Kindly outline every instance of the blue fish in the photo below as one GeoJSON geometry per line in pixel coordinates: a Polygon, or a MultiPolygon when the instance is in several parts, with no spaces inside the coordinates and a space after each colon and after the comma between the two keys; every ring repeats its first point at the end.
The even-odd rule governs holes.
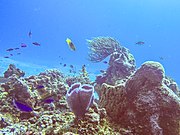
{"type": "Polygon", "coordinates": [[[19,110],[23,112],[32,112],[33,110],[33,108],[28,105],[21,102],[17,101],[14,99],[13,98],[13,103],[15,107],[19,110]]]}
{"type": "Polygon", "coordinates": [[[31,29],[28,34],[28,35],[31,39],[32,34],[31,29]]]}
{"type": "Polygon", "coordinates": [[[36,42],[31,43],[37,46],[40,46],[41,44],[37,42],[36,42]]]}
{"type": "Polygon", "coordinates": [[[109,63],[107,61],[103,61],[104,65],[105,64],[109,63]]]}
{"type": "Polygon", "coordinates": [[[10,48],[5,51],[13,51],[15,49],[12,48],[10,48]]]}
{"type": "Polygon", "coordinates": [[[135,44],[142,45],[146,43],[142,41],[138,41],[139,42],[135,42],[137,43],[135,44]]]}
{"type": "Polygon", "coordinates": [[[44,99],[43,98],[42,102],[49,104],[53,102],[54,102],[54,98],[52,97],[44,99]]]}
{"type": "Polygon", "coordinates": [[[37,84],[36,89],[43,89],[45,87],[42,85],[38,85],[37,84]]]}

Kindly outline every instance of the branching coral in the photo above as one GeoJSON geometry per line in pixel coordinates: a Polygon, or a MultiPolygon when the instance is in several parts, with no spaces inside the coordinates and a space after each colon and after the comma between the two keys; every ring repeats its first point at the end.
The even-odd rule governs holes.
{"type": "Polygon", "coordinates": [[[111,37],[96,37],[91,40],[87,40],[89,47],[88,47],[90,51],[89,54],[89,60],[93,62],[99,62],[101,61],[114,52],[118,51],[119,52],[122,48],[119,43],[118,41],[111,37]]]}

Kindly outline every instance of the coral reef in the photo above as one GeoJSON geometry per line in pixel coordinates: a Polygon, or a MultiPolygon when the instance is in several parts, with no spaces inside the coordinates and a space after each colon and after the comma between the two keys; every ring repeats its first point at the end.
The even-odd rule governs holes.
{"type": "Polygon", "coordinates": [[[25,74],[26,73],[20,70],[21,69],[16,68],[14,64],[10,64],[8,69],[5,73],[4,71],[4,77],[7,78],[13,75],[14,74],[19,78],[24,76],[25,74]]]}
{"type": "Polygon", "coordinates": [[[180,119],[180,98],[174,93],[172,89],[169,88],[163,83],[165,78],[164,70],[161,64],[157,62],[148,61],[143,64],[125,83],[120,84],[116,86],[112,86],[105,84],[102,85],[101,91],[100,106],[105,108],[107,112],[108,117],[114,122],[119,124],[123,127],[129,129],[134,134],[145,134],[149,135],[153,134],[153,135],[157,134],[161,135],[162,134],[167,135],[171,134],[172,135],[178,135],[180,127],[179,125],[180,119]]]}
{"type": "Polygon", "coordinates": [[[171,78],[166,76],[163,81],[166,86],[172,90],[174,90],[172,91],[180,97],[180,89],[178,87],[177,83],[171,78]]]}
{"type": "Polygon", "coordinates": [[[62,103],[58,101],[65,96],[68,87],[63,81],[63,76],[59,71],[55,70],[47,70],[47,71],[36,76],[32,76],[25,78],[18,78],[16,75],[12,74],[12,76],[9,76],[9,81],[3,84],[1,84],[2,94],[1,94],[2,96],[4,92],[5,93],[7,94],[1,98],[2,102],[0,112],[6,112],[9,110],[12,115],[17,114],[19,112],[19,118],[22,119],[33,116],[26,113],[24,115],[23,112],[20,112],[16,109],[14,109],[13,101],[15,100],[16,101],[32,107],[33,110],[53,109],[57,106],[62,106],[62,103]],[[52,99],[52,104],[48,103],[47,99],[52,99]],[[42,85],[42,88],[37,87],[42,85]]]}
{"type": "MultiPolygon", "coordinates": [[[[0,134],[18,134],[31,135],[48,134],[52,135],[75,134],[87,135],[90,134],[117,134],[106,119],[106,110],[98,108],[97,104],[92,104],[90,109],[87,110],[83,119],[76,119],[75,115],[71,111],[67,104],[65,96],[67,91],[69,87],[66,81],[69,77],[65,76],[57,70],[47,70],[45,72],[25,78],[20,78],[14,74],[8,77],[8,81],[0,84],[0,101],[1,105],[0,112],[0,134]],[[17,109],[13,104],[14,100],[25,105],[32,107],[33,111],[31,112],[23,112],[22,109],[17,109]]],[[[86,87],[91,85],[82,85],[83,89],[88,88],[86,87]]],[[[76,80],[76,78],[71,76],[72,80],[76,80]]]]}
{"type": "Polygon", "coordinates": [[[16,134],[21,135],[103,135],[180,135],[180,91],[176,82],[171,78],[166,76],[163,66],[160,63],[152,61],[148,61],[144,63],[136,70],[135,59],[128,49],[122,46],[114,39],[110,37],[97,37],[92,40],[88,40],[90,52],[89,57],[91,62],[99,62],[108,56],[110,56],[107,71],[97,76],[95,82],[91,82],[89,78],[88,73],[83,65],[82,70],[82,74],[78,76],[74,76],[66,75],[58,70],[54,69],[43,72],[37,75],[32,75],[28,77],[24,77],[25,73],[11,64],[0,80],[0,135],[12,135],[16,134]],[[99,101],[95,101],[94,89],[98,92],[100,97],[99,101]]]}
{"type": "MultiPolygon", "coordinates": [[[[4,121],[4,126],[0,123],[3,128],[0,130],[0,134],[21,134],[28,135],[26,134],[33,135],[45,134],[50,135],[63,135],[68,134],[85,135],[94,134],[107,135],[111,134],[114,135],[118,135],[118,132],[114,131],[110,126],[106,119],[106,113],[105,109],[100,109],[96,106],[98,105],[93,105],[87,113],[86,113],[84,118],[80,120],[76,120],[74,114],[70,112],[62,112],[58,110],[50,111],[44,111],[39,114],[39,115],[32,117],[27,120],[21,121],[18,120],[17,122],[10,121],[6,124],[6,120],[2,120],[4,121]]],[[[5,119],[5,115],[2,115],[3,119],[5,119]]]]}
{"type": "MultiPolygon", "coordinates": [[[[121,52],[115,52],[112,54],[111,54],[108,67],[106,71],[103,75],[103,76],[105,80],[104,82],[108,84],[115,85],[122,82],[123,81],[127,80],[130,75],[134,72],[136,67],[135,64],[135,60],[132,54],[130,54],[129,50],[125,48],[123,48],[121,52]]],[[[99,83],[98,78],[97,79],[97,83],[99,83]]]]}
{"type": "Polygon", "coordinates": [[[71,76],[66,76],[65,80],[66,84],[68,84],[69,87],[75,83],[87,84],[91,84],[92,83],[89,78],[88,78],[81,76],[73,76],[75,77],[71,76]]]}

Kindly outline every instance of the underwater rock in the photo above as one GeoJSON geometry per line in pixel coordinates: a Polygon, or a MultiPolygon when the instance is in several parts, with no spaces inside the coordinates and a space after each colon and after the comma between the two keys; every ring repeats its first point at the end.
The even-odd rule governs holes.
{"type": "Polygon", "coordinates": [[[94,99],[93,100],[94,87],[90,85],[86,84],[81,85],[80,83],[76,83],[72,85],[67,92],[66,97],[68,105],[73,113],[78,117],[83,117],[85,113],[89,108],[94,99]]]}
{"type": "Polygon", "coordinates": [[[105,108],[107,112],[108,117],[114,122],[127,129],[131,130],[131,134],[162,135],[178,135],[180,127],[179,123],[180,121],[180,98],[174,93],[172,89],[168,88],[163,81],[165,77],[164,69],[162,65],[158,62],[148,61],[143,64],[128,80],[125,84],[120,84],[116,86],[112,86],[105,84],[102,85],[101,92],[101,96],[99,105],[105,108]]]}
{"type": "Polygon", "coordinates": [[[19,68],[15,68],[17,67],[13,64],[10,64],[7,70],[7,71],[4,72],[4,77],[7,78],[13,75],[14,74],[19,78],[24,76],[25,74],[25,72],[20,70],[19,68]]]}
{"type": "Polygon", "coordinates": [[[135,62],[135,60],[132,54],[131,55],[128,49],[123,47],[121,51],[119,52],[114,52],[110,57],[109,64],[108,68],[106,72],[106,83],[114,85],[115,84],[117,84],[118,80],[121,80],[126,79],[134,72],[136,67],[135,62]]]}
{"type": "Polygon", "coordinates": [[[128,94],[132,94],[132,96],[135,92],[140,91],[140,88],[148,87],[152,88],[150,87],[160,86],[162,83],[163,79],[165,76],[164,68],[163,67],[160,63],[151,61],[148,61],[141,65],[141,66],[131,77],[126,83],[126,92],[128,92],[128,94]]]}
{"type": "Polygon", "coordinates": [[[104,83],[101,88],[101,92],[100,101],[99,103],[100,107],[104,107],[106,109],[108,117],[114,120],[118,120],[120,116],[120,115],[124,110],[126,107],[126,100],[125,96],[126,92],[125,91],[125,86],[123,85],[112,86],[105,83],[104,83]]]}
{"type": "Polygon", "coordinates": [[[171,78],[166,76],[163,80],[164,84],[169,88],[172,90],[173,90],[174,93],[180,97],[180,90],[176,82],[171,78]]]}

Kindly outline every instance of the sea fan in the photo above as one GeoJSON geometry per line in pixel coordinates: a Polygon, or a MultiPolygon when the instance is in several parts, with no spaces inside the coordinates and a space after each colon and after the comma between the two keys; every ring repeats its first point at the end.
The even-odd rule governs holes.
{"type": "Polygon", "coordinates": [[[121,50],[122,48],[119,43],[118,41],[111,37],[96,37],[91,40],[87,40],[89,47],[88,47],[90,51],[89,54],[89,60],[93,62],[99,62],[101,61],[114,52],[121,50]]]}

